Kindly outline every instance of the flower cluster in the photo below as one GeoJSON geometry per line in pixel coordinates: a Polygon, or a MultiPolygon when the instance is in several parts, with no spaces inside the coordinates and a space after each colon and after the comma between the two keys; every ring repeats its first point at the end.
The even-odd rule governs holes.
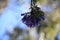
{"type": "Polygon", "coordinates": [[[24,16],[22,20],[24,24],[25,23],[28,27],[36,27],[34,26],[38,27],[40,24],[41,20],[44,20],[44,12],[42,11],[41,10],[39,7],[35,6],[31,8],[31,11],[21,15],[25,15],[24,16]]]}

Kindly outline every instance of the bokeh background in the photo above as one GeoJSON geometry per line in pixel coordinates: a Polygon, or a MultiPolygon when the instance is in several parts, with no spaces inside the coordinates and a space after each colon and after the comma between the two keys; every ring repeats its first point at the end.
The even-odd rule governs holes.
{"type": "Polygon", "coordinates": [[[40,7],[41,9],[45,13],[45,20],[41,22],[41,26],[40,27],[37,27],[38,28],[34,27],[34,28],[29,28],[27,25],[22,22],[22,18],[23,18],[23,16],[21,16],[21,14],[25,13],[30,11],[30,7],[31,7],[31,0],[5,0],[5,1],[3,0],[0,1],[0,40],[60,40],[60,0],[39,0],[39,1],[38,0],[36,4],[37,6],[40,7]],[[5,6],[3,6],[5,4],[5,6]],[[1,3],[4,3],[4,4],[1,3]],[[5,4],[5,3],[7,3],[5,4]],[[3,2],[4,1],[4,2],[3,2]],[[7,4],[7,5],[6,5],[7,4]]]}

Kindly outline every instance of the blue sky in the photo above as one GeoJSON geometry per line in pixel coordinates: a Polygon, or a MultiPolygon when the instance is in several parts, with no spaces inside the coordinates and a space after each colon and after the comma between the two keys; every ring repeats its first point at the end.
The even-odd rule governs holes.
{"type": "MultiPolygon", "coordinates": [[[[21,16],[21,13],[25,13],[26,12],[29,11],[29,4],[30,4],[30,1],[29,0],[24,0],[25,3],[21,3],[19,5],[17,5],[17,2],[16,2],[17,0],[11,0],[9,4],[1,16],[0,16],[0,38],[1,40],[5,40],[5,39],[2,39],[3,37],[6,38],[6,37],[4,37],[4,35],[6,32],[12,32],[13,30],[16,26],[19,26],[19,28],[23,29],[24,30],[27,29],[27,26],[24,24],[21,19],[23,18],[23,16],[21,16]]],[[[6,40],[7,40],[7,39],[6,40]]]]}

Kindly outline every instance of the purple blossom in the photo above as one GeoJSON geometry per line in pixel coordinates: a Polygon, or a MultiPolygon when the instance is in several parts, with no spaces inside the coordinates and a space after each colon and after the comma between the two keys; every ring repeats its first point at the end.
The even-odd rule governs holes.
{"type": "MultiPolygon", "coordinates": [[[[35,11],[37,10],[31,10],[31,12],[27,12],[27,13],[21,15],[25,15],[24,16],[22,20],[24,24],[25,23],[28,27],[38,27],[40,24],[41,20],[44,20],[44,15],[41,15],[42,12],[40,10],[35,11]],[[40,11],[40,15],[39,16],[39,11],[40,11]],[[38,13],[38,14],[37,15],[37,13],[38,13]],[[29,14],[31,15],[28,15],[29,14]]],[[[37,8],[38,8],[38,7],[37,6],[37,8]]]]}

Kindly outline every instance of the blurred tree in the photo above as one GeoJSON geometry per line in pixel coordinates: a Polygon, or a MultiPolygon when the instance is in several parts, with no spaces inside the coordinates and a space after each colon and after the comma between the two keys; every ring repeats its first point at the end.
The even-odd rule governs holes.
{"type": "Polygon", "coordinates": [[[0,16],[9,3],[9,0],[0,0],[0,16]]]}

